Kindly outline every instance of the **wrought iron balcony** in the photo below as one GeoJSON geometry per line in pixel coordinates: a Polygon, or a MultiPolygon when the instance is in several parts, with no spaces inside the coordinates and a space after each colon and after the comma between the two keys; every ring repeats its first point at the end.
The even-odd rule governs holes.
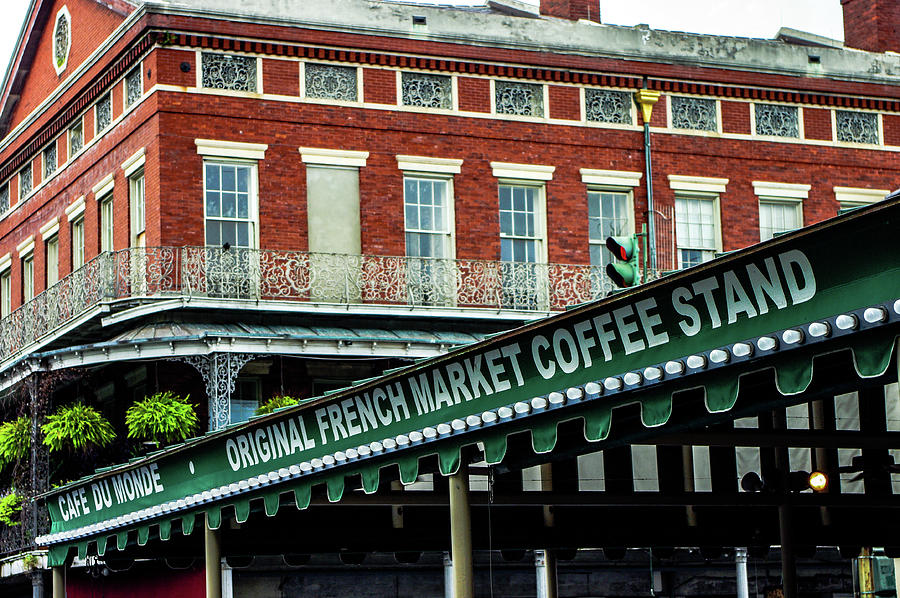
{"type": "Polygon", "coordinates": [[[99,255],[0,321],[0,362],[8,359],[82,317],[105,302],[131,298],[145,300],[198,297],[257,301],[294,301],[325,304],[403,306],[441,308],[512,310],[539,312],[556,311],[605,296],[612,287],[598,266],[519,263],[461,259],[455,260],[388,256],[325,254],[291,251],[198,247],[133,248],[99,255]]]}

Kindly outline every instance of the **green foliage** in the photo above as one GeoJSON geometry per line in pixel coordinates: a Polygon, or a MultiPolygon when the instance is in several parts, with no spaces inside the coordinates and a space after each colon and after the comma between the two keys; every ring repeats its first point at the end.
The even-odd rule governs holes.
{"type": "Polygon", "coordinates": [[[13,462],[26,459],[29,455],[31,444],[31,424],[30,419],[26,416],[22,416],[17,419],[0,424],[0,470],[13,462]]]}
{"type": "Polygon", "coordinates": [[[23,565],[26,571],[31,571],[35,569],[39,566],[40,562],[38,556],[32,553],[28,553],[23,556],[23,565]]]}
{"type": "Polygon", "coordinates": [[[13,491],[0,499],[0,521],[8,526],[15,526],[21,523],[19,515],[22,509],[22,498],[13,490],[13,491]]]}
{"type": "Polygon", "coordinates": [[[147,440],[152,441],[158,444],[182,441],[189,437],[198,427],[198,419],[193,407],[189,401],[189,395],[183,398],[168,391],[152,395],[134,403],[126,412],[126,425],[128,429],[127,438],[147,440]]]}
{"type": "Polygon", "coordinates": [[[285,407],[296,405],[300,402],[298,399],[288,396],[276,396],[271,398],[263,404],[258,407],[255,412],[257,416],[271,413],[276,410],[285,407]]]}
{"type": "Polygon", "coordinates": [[[116,435],[109,421],[95,409],[82,403],[75,404],[60,407],[54,414],[48,416],[47,421],[42,427],[44,438],[43,443],[48,446],[51,452],[57,452],[67,448],[79,451],[95,446],[103,447],[112,442],[116,435]]]}

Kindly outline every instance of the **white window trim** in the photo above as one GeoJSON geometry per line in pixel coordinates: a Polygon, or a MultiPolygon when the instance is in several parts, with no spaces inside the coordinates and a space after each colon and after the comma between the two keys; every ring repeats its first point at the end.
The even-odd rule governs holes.
{"type": "MultiPolygon", "coordinates": [[[[456,260],[456,238],[455,229],[456,225],[455,214],[454,177],[441,173],[434,173],[418,170],[404,170],[404,178],[441,180],[447,182],[447,202],[445,207],[447,214],[448,255],[441,259],[456,260]]],[[[405,191],[404,192],[403,200],[404,208],[404,223],[403,225],[404,239],[405,244],[405,235],[407,231],[405,209],[406,202],[405,191]]]]}
{"type": "MultiPolygon", "coordinates": [[[[677,189],[675,196],[676,201],[679,197],[685,199],[703,199],[713,201],[714,233],[714,241],[715,245],[714,252],[723,252],[723,240],[720,199],[719,192],[713,192],[700,190],[684,189],[677,189]]],[[[679,270],[683,268],[681,261],[680,249],[687,248],[679,245],[677,237],[677,221],[675,221],[675,239],[676,263],[679,270]]],[[[727,182],[728,179],[711,179],[714,180],[723,180],[727,182]]],[[[701,178],[699,177],[682,177],[685,178],[701,178]]],[[[670,179],[677,175],[669,175],[670,179]]],[[[724,184],[722,188],[724,192],[724,184]]]]}
{"type": "MultiPolygon", "coordinates": [[[[627,225],[627,234],[635,234],[636,226],[634,215],[634,197],[633,188],[629,188],[621,186],[600,185],[590,184],[587,190],[588,193],[618,193],[626,195],[627,225]]],[[[601,243],[592,241],[589,239],[589,245],[601,243]]]]}
{"type": "Polygon", "coordinates": [[[835,186],[833,189],[835,194],[836,201],[840,203],[846,203],[863,205],[864,204],[869,204],[883,200],[891,191],[889,190],[835,186]]]}
{"type": "MultiPolygon", "coordinates": [[[[258,165],[256,161],[210,158],[203,161],[202,180],[203,197],[205,197],[206,189],[206,164],[224,164],[229,163],[241,166],[249,166],[251,170],[249,194],[248,216],[247,221],[251,223],[252,230],[249,236],[250,247],[255,249],[260,247],[259,191],[258,170],[258,165]]],[[[206,226],[207,222],[206,203],[204,199],[202,210],[204,247],[206,243],[206,226]]]]}
{"type": "Polygon", "coordinates": [[[205,139],[194,139],[198,155],[216,158],[228,158],[254,160],[264,160],[268,144],[263,144],[240,142],[205,139]]]}
{"type": "Polygon", "coordinates": [[[729,179],[725,178],[702,177],[678,175],[668,175],[669,183],[670,188],[675,191],[679,191],[697,193],[715,193],[713,194],[725,193],[729,179]]]}
{"type": "Polygon", "coordinates": [[[63,6],[57,13],[53,22],[52,37],[52,49],[50,58],[54,69],[57,75],[60,75],[66,68],[72,44],[73,34],[73,25],[71,16],[66,6],[63,6]],[[68,23],[68,42],[63,63],[57,66],[56,59],[56,39],[55,30],[61,16],[65,16],[68,23]]]}
{"type": "Polygon", "coordinates": [[[85,210],[85,200],[84,196],[80,196],[71,204],[65,209],[65,213],[69,222],[71,222],[81,217],[85,210]]]}
{"type": "Polygon", "coordinates": [[[34,235],[31,235],[16,246],[16,250],[20,258],[25,258],[32,254],[35,246],[35,240],[34,235]]]}
{"type": "Polygon", "coordinates": [[[145,153],[145,148],[142,147],[136,152],[121,164],[121,169],[123,170],[126,177],[130,177],[139,170],[144,167],[146,158],[145,153]]]}
{"type": "Polygon", "coordinates": [[[359,151],[332,149],[304,147],[299,147],[302,162],[308,164],[331,166],[361,167],[365,167],[370,152],[364,151],[359,151]]]}
{"type": "Polygon", "coordinates": [[[0,257],[0,274],[4,273],[10,270],[12,262],[12,257],[11,253],[7,252],[7,253],[0,257]]]}
{"type": "Polygon", "coordinates": [[[495,162],[491,161],[490,164],[493,172],[493,176],[499,179],[508,179],[514,181],[540,181],[544,182],[552,180],[556,166],[495,162]]]}
{"type": "Polygon", "coordinates": [[[111,193],[114,187],[114,173],[110,173],[92,187],[92,192],[96,200],[102,199],[110,193],[111,193]]]}
{"type": "Polygon", "coordinates": [[[808,198],[811,185],[807,184],[800,184],[784,183],[761,181],[752,181],[754,192],[758,197],[770,200],[804,200],[808,198]]]}
{"type": "Polygon", "coordinates": [[[434,174],[460,174],[463,161],[462,159],[453,159],[406,155],[397,155],[398,168],[405,172],[433,173],[434,174]]]}
{"type": "Polygon", "coordinates": [[[605,187],[637,187],[640,183],[643,173],[632,171],[623,171],[601,170],[582,168],[580,171],[583,183],[589,185],[593,185],[605,187]]]}
{"type": "Polygon", "coordinates": [[[60,228],[59,218],[56,217],[44,224],[40,229],[41,237],[45,241],[57,234],[60,228]]]}

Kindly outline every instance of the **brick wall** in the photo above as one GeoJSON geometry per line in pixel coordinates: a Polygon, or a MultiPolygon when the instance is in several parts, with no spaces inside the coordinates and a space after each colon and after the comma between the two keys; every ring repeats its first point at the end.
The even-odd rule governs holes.
{"type": "Polygon", "coordinates": [[[47,24],[43,31],[31,33],[39,36],[36,52],[28,74],[28,78],[12,116],[10,128],[14,127],[36,108],[61,82],[75,70],[124,19],[122,15],[115,13],[101,3],[90,0],[56,0],[51,3],[47,24]],[[70,26],[71,45],[65,70],[58,76],[52,62],[53,45],[52,40],[57,13],[65,5],[71,15],[70,26]]]}
{"type": "Polygon", "coordinates": [[[540,14],[555,17],[573,20],[583,19],[587,19],[600,22],[601,17],[599,0],[540,0],[540,14]]]}
{"type": "Polygon", "coordinates": [[[875,52],[900,51],[900,4],[895,0],[841,0],[843,15],[845,46],[875,52]]]}

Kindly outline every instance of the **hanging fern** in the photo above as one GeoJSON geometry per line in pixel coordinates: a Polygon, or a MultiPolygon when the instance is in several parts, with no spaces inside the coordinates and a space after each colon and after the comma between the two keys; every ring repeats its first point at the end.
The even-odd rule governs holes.
{"type": "Polygon", "coordinates": [[[271,398],[263,404],[258,407],[255,412],[256,415],[262,415],[271,413],[276,410],[285,407],[296,405],[300,402],[298,399],[288,396],[276,396],[271,398]]]}
{"type": "Polygon", "coordinates": [[[17,419],[0,424],[0,470],[13,462],[26,459],[29,455],[31,444],[31,422],[28,416],[22,416],[17,419]]]}
{"type": "Polygon", "coordinates": [[[43,443],[48,446],[51,452],[58,452],[65,448],[81,451],[94,446],[103,447],[114,441],[115,433],[109,421],[95,409],[80,403],[75,404],[60,407],[54,414],[48,416],[47,421],[42,427],[44,438],[43,443]]]}
{"type": "Polygon", "coordinates": [[[22,509],[22,499],[14,490],[0,499],[0,522],[10,527],[20,525],[21,522],[19,514],[22,509]]]}
{"type": "Polygon", "coordinates": [[[152,441],[158,444],[183,441],[191,435],[198,427],[198,419],[193,406],[189,401],[189,395],[182,398],[169,391],[152,395],[134,403],[126,412],[126,425],[128,429],[127,438],[152,441]]]}

